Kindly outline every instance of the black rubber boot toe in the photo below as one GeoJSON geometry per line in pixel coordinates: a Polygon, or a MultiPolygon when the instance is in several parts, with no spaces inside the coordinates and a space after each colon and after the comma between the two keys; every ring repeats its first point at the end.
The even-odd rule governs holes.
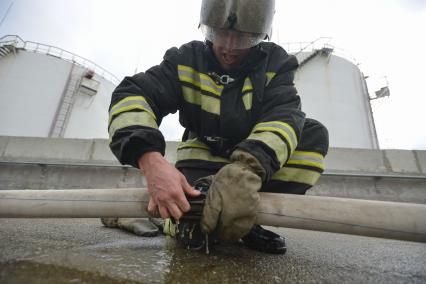
{"type": "Polygon", "coordinates": [[[284,237],[281,236],[271,231],[267,230],[263,228],[259,225],[254,225],[249,233],[241,239],[243,243],[248,248],[262,252],[270,253],[275,254],[286,254],[286,245],[284,237]]]}

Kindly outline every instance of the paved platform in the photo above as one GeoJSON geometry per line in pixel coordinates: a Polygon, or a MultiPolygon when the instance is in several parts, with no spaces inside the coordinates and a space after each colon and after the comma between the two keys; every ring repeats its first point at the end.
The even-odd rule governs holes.
{"type": "Polygon", "coordinates": [[[176,246],[173,240],[164,236],[149,238],[138,237],[117,229],[104,228],[98,219],[0,219],[0,283],[286,283],[304,283],[308,282],[321,283],[426,283],[426,244],[328,233],[279,228],[272,228],[287,237],[288,251],[286,255],[268,255],[249,250],[240,245],[225,245],[214,248],[209,254],[189,252],[176,246]]]}

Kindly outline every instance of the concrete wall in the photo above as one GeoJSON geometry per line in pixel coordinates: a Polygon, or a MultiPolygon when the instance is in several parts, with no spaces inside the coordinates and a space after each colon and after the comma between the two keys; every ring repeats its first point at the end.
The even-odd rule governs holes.
{"type": "MultiPolygon", "coordinates": [[[[120,165],[108,147],[108,141],[105,139],[70,139],[48,138],[26,137],[16,137],[0,136],[0,161],[21,161],[44,162],[89,164],[112,165],[120,165]]],[[[361,149],[331,148],[325,160],[327,173],[362,173],[403,174],[426,175],[426,151],[414,150],[375,150],[361,149]]],[[[169,162],[174,163],[176,159],[176,149],[179,142],[167,142],[166,157],[169,162]]]]}
{"type": "MultiPolygon", "coordinates": [[[[0,137],[0,189],[37,189],[60,188],[111,188],[146,187],[146,181],[137,169],[120,165],[110,151],[108,147],[108,141],[103,139],[86,140],[82,139],[37,138],[21,137],[0,137]]],[[[327,170],[315,187],[310,190],[307,194],[316,195],[420,203],[426,203],[426,151],[349,149],[331,148],[326,159],[327,170]]],[[[167,142],[166,159],[173,164],[176,159],[177,142],[167,142]]]]}

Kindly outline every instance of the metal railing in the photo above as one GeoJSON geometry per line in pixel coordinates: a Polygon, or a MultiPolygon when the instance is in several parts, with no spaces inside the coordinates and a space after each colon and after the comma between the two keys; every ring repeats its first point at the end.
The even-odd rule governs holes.
{"type": "Polygon", "coordinates": [[[309,42],[285,42],[279,43],[287,52],[292,54],[297,55],[302,52],[310,52],[326,48],[328,49],[332,49],[334,54],[338,56],[346,59],[350,61],[356,65],[359,65],[359,62],[351,55],[346,51],[331,44],[332,38],[330,37],[321,37],[309,42]]]}
{"type": "Polygon", "coordinates": [[[292,53],[296,55],[304,51],[311,51],[324,48],[329,46],[329,42],[331,41],[331,37],[321,37],[309,42],[287,42],[279,43],[282,47],[286,49],[287,52],[292,53]]]}
{"type": "Polygon", "coordinates": [[[7,35],[0,38],[0,46],[13,46],[16,48],[22,49],[33,52],[47,55],[59,58],[72,63],[94,71],[98,75],[110,81],[117,86],[120,81],[117,77],[110,72],[105,69],[92,61],[60,48],[53,46],[30,41],[25,41],[17,35],[7,35]]]}
{"type": "MultiPolygon", "coordinates": [[[[94,71],[95,73],[117,85],[120,81],[116,76],[102,67],[92,61],[60,48],[53,46],[30,41],[25,41],[17,35],[7,35],[0,38],[0,46],[8,45],[34,52],[48,55],[60,58],[62,59],[76,64],[94,71]]],[[[334,54],[349,60],[356,65],[359,65],[358,61],[352,56],[345,51],[330,44],[332,37],[321,37],[309,42],[284,42],[279,44],[290,53],[296,55],[302,52],[308,52],[326,48],[332,49],[334,54]]]]}

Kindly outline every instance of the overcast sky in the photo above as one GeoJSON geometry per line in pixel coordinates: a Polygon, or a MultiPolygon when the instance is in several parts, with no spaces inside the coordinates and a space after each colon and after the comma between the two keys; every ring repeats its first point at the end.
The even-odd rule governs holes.
{"type": "MultiPolygon", "coordinates": [[[[385,83],[385,76],[390,85],[391,97],[373,101],[373,110],[381,148],[426,149],[426,94],[424,85],[426,60],[426,0],[277,0],[274,28],[273,41],[280,43],[302,41],[312,41],[320,37],[332,37],[331,44],[343,50],[354,57],[363,73],[376,81],[385,83]]],[[[121,78],[125,76],[134,74],[135,70],[142,71],[160,62],[165,51],[172,46],[177,46],[194,39],[202,40],[202,33],[198,30],[199,12],[201,0],[157,0],[153,1],[135,0],[109,1],[105,0],[0,0],[0,21],[4,19],[0,27],[0,37],[7,34],[17,34],[25,40],[38,42],[59,47],[92,60],[121,78]],[[6,12],[11,3],[14,3],[5,18],[6,12]]],[[[182,130],[176,124],[176,116],[166,120],[163,127],[167,139],[179,139],[182,130]]]]}

